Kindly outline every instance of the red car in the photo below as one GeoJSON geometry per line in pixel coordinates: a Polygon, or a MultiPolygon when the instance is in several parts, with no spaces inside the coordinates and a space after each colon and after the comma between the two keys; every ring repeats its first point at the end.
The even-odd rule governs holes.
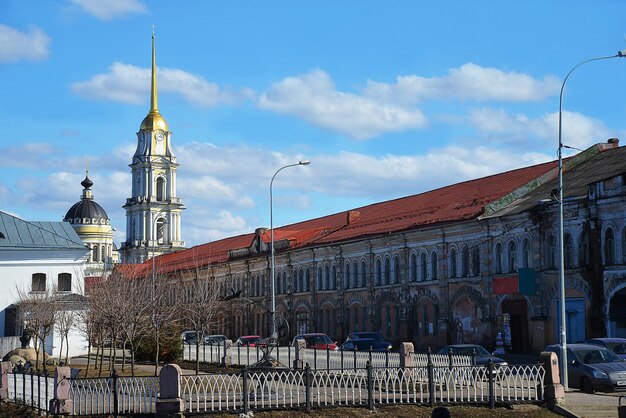
{"type": "Polygon", "coordinates": [[[321,333],[308,333],[304,334],[298,335],[293,339],[292,346],[297,346],[299,340],[304,340],[307,348],[318,349],[339,350],[337,345],[328,335],[321,333]]]}
{"type": "Polygon", "coordinates": [[[265,345],[262,342],[262,338],[258,335],[248,335],[246,336],[241,336],[235,341],[234,345],[237,346],[241,346],[256,347],[257,345],[261,346],[265,345]]]}

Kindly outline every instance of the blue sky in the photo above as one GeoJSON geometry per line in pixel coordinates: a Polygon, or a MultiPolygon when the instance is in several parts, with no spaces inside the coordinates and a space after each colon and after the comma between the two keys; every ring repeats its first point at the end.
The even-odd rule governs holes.
{"type": "MultiPolygon", "coordinates": [[[[626,48],[626,4],[622,1],[542,1],[506,2],[484,1],[321,1],[317,2],[265,1],[15,0],[1,0],[0,13],[0,209],[30,220],[59,220],[79,198],[87,160],[95,198],[110,215],[118,243],[125,238],[124,200],[130,196],[130,164],[140,123],[148,111],[151,28],[156,25],[159,108],[171,128],[178,164],[178,194],[186,205],[181,232],[188,246],[269,226],[269,182],[277,168],[306,158],[312,165],[283,170],[274,181],[274,224],[284,225],[556,158],[559,91],[563,78],[574,65],[588,58],[612,55],[626,48]]],[[[626,59],[618,58],[585,64],[570,77],[564,94],[563,143],[581,149],[615,136],[626,142],[626,59]]]]}

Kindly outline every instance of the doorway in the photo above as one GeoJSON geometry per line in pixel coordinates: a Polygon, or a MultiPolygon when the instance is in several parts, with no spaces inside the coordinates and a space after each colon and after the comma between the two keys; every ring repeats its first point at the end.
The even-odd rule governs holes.
{"type": "Polygon", "coordinates": [[[528,307],[526,299],[519,299],[513,300],[507,299],[502,304],[502,314],[509,314],[510,322],[511,345],[510,350],[514,353],[525,353],[531,350],[529,335],[528,307]]]}

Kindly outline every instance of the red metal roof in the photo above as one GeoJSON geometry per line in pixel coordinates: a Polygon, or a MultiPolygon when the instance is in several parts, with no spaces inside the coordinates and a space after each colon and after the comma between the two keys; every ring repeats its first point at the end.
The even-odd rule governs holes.
{"type": "MultiPolygon", "coordinates": [[[[276,228],[274,230],[274,242],[289,240],[289,249],[339,242],[369,236],[402,231],[432,225],[475,219],[483,213],[486,205],[503,197],[556,167],[558,162],[553,161],[459,183],[414,195],[361,207],[351,210],[276,228]],[[350,216],[354,221],[348,222],[350,216]]],[[[229,251],[252,247],[255,233],[251,233],[195,246],[189,249],[160,256],[154,260],[159,272],[168,272],[189,269],[205,265],[226,262],[229,258],[229,251]]],[[[260,237],[267,244],[270,240],[270,232],[268,228],[260,237]]],[[[152,260],[143,263],[146,273],[151,270],[152,260]]],[[[280,251],[284,251],[283,246],[276,246],[280,251]]]]}

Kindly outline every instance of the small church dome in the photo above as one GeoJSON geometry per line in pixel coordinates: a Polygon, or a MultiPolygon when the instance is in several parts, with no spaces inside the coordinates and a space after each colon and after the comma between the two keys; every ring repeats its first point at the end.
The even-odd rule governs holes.
{"type": "Polygon", "coordinates": [[[152,131],[161,130],[166,132],[169,130],[168,125],[164,118],[162,117],[160,113],[156,112],[150,112],[143,120],[140,127],[140,131],[147,130],[152,131]]]}
{"type": "Polygon", "coordinates": [[[84,180],[80,183],[84,188],[81,200],[73,205],[66,214],[63,220],[75,224],[86,223],[105,224],[109,224],[109,218],[106,212],[98,203],[93,200],[92,193],[90,188],[94,183],[86,176],[84,180]]]}

